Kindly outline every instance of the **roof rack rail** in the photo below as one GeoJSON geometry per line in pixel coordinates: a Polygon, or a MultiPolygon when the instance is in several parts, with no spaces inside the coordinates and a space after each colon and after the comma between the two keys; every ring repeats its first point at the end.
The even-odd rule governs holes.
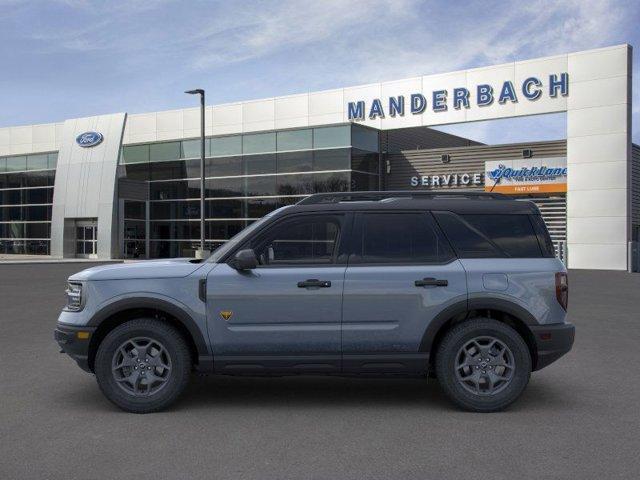
{"type": "Polygon", "coordinates": [[[405,198],[452,198],[471,199],[484,199],[505,200],[510,198],[504,194],[487,192],[475,192],[419,191],[360,191],[356,192],[348,192],[320,193],[311,195],[296,203],[299,205],[307,205],[329,203],[335,203],[353,201],[378,201],[400,197],[405,198]]]}

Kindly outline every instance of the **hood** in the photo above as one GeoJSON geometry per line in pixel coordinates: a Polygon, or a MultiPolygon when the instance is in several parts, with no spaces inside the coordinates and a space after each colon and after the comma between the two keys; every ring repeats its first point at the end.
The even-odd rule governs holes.
{"type": "Polygon", "coordinates": [[[203,262],[196,261],[192,258],[177,258],[175,259],[149,260],[129,263],[107,264],[109,265],[98,266],[83,270],[69,277],[69,280],[83,281],[92,280],[148,279],[173,278],[181,278],[189,275],[202,266],[203,262]]]}

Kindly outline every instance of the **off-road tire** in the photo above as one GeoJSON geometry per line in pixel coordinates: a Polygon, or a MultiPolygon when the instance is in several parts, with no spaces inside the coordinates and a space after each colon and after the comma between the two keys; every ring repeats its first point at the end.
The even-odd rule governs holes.
{"type": "Polygon", "coordinates": [[[187,385],[190,377],[192,366],[191,356],[187,343],[181,333],[175,328],[166,322],[152,318],[139,318],[123,323],[108,333],[99,345],[95,360],[95,373],[99,387],[105,396],[114,404],[123,410],[134,413],[150,413],[164,409],[176,401],[187,385]],[[113,370],[114,355],[125,342],[137,338],[146,338],[153,339],[162,345],[170,359],[171,367],[167,372],[165,385],[157,392],[152,392],[148,395],[129,393],[119,385],[113,370]]]}
{"type": "Polygon", "coordinates": [[[528,346],[518,332],[511,327],[496,320],[485,318],[475,318],[460,323],[452,327],[445,335],[436,352],[435,368],[438,380],[445,394],[458,406],[466,410],[477,412],[492,412],[504,409],[511,404],[521,395],[528,383],[532,367],[531,355],[528,346]],[[456,361],[462,348],[474,339],[480,337],[492,337],[498,340],[508,347],[512,354],[512,360],[515,366],[511,379],[502,390],[487,394],[478,394],[470,392],[456,374],[456,361]]]}

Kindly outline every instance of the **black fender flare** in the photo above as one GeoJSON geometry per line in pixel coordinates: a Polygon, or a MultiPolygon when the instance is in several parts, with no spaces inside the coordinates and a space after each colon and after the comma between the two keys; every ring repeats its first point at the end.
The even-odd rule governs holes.
{"type": "Polygon", "coordinates": [[[419,351],[429,353],[431,352],[432,346],[437,334],[440,330],[451,318],[468,313],[468,300],[462,300],[450,305],[437,314],[428,325],[424,333],[420,344],[419,351]]]}
{"type": "Polygon", "coordinates": [[[468,310],[474,310],[489,309],[502,311],[518,319],[527,325],[540,325],[536,319],[528,310],[516,303],[502,298],[492,297],[479,297],[477,298],[470,298],[468,301],[468,310]]]}
{"type": "Polygon", "coordinates": [[[187,330],[191,336],[196,347],[198,357],[204,360],[204,357],[211,357],[208,345],[200,329],[189,313],[179,306],[160,298],[152,297],[130,297],[114,301],[101,309],[88,321],[88,326],[98,327],[103,321],[120,312],[133,309],[145,308],[163,311],[177,319],[187,330]]]}
{"type": "Polygon", "coordinates": [[[471,311],[484,309],[497,310],[504,312],[518,319],[528,326],[535,326],[539,324],[534,316],[523,307],[514,302],[504,299],[493,297],[481,297],[477,298],[472,298],[455,303],[447,307],[438,314],[429,324],[423,336],[420,346],[420,351],[430,353],[437,334],[440,330],[450,319],[463,314],[467,314],[471,311]]]}

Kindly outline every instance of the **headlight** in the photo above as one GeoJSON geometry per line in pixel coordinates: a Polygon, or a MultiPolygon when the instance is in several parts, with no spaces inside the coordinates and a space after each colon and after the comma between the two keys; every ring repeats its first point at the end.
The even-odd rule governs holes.
{"type": "Polygon", "coordinates": [[[79,311],[83,308],[82,297],[82,284],[78,283],[67,282],[67,287],[65,291],[67,296],[67,304],[65,309],[71,311],[79,311]]]}

